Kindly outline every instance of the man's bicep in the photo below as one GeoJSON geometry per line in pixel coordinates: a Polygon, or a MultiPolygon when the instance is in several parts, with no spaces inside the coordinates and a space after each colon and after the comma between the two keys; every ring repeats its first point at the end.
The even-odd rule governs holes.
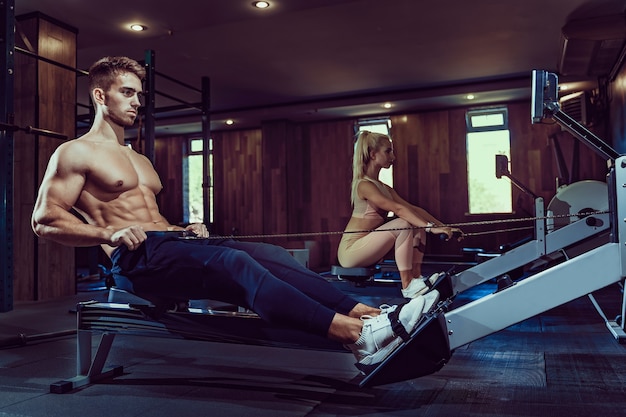
{"type": "Polygon", "coordinates": [[[60,207],[68,211],[75,205],[80,195],[84,181],[81,176],[63,179],[56,176],[54,176],[42,182],[42,196],[45,200],[46,205],[52,205],[60,207]]]}

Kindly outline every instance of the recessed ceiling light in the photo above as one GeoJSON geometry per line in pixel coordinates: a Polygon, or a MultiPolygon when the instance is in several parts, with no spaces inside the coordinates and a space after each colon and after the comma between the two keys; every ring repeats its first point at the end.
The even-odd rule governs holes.
{"type": "Polygon", "coordinates": [[[147,26],[146,26],[139,24],[133,24],[129,26],[132,31],[136,31],[139,32],[144,31],[148,29],[147,26]]]}
{"type": "Polygon", "coordinates": [[[234,124],[234,120],[230,119],[229,119],[225,121],[225,124],[228,125],[232,125],[234,124]]]}
{"type": "Polygon", "coordinates": [[[388,109],[392,107],[393,106],[392,103],[386,102],[388,103],[385,103],[381,106],[384,108],[388,109]]]}
{"type": "Polygon", "coordinates": [[[466,94],[466,99],[471,100],[472,100],[476,97],[472,94],[468,94],[467,96],[466,94]]]}
{"type": "Polygon", "coordinates": [[[255,7],[260,9],[264,9],[269,7],[270,5],[270,3],[266,1],[255,1],[251,4],[255,7]]]}

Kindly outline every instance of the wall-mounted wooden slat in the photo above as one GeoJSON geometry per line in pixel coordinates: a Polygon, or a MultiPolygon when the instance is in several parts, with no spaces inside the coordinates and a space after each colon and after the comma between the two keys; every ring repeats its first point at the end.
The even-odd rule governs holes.
{"type": "MultiPolygon", "coordinates": [[[[15,246],[21,256],[16,257],[14,294],[17,300],[41,300],[74,294],[76,289],[75,252],[73,248],[35,237],[30,227],[30,217],[34,204],[36,189],[41,181],[50,156],[63,141],[41,135],[34,136],[21,133],[16,135],[15,170],[15,190],[21,190],[14,195],[15,219],[15,246]]],[[[18,94],[15,98],[16,124],[20,126],[32,126],[61,133],[73,139],[75,135],[76,93],[76,74],[72,71],[55,65],[17,54],[15,63],[19,69],[16,73],[18,94]]],[[[40,14],[32,14],[18,22],[21,32],[36,49],[33,53],[71,67],[76,67],[76,30],[60,24],[40,14]]]]}
{"type": "Polygon", "coordinates": [[[163,215],[170,223],[177,224],[182,223],[183,217],[183,191],[181,178],[183,174],[183,145],[188,138],[178,136],[165,139],[156,138],[154,146],[155,150],[155,168],[161,178],[163,189],[157,197],[157,201],[163,215]]]}
{"type": "Polygon", "coordinates": [[[222,235],[229,235],[235,232],[239,234],[263,234],[263,196],[264,192],[261,143],[261,130],[255,130],[230,132],[217,132],[212,135],[214,140],[214,164],[215,214],[216,218],[215,233],[222,235]]]}
{"type": "MultiPolygon", "coordinates": [[[[342,231],[345,227],[351,214],[350,193],[352,174],[352,158],[354,143],[354,121],[345,120],[336,122],[314,123],[307,126],[308,134],[310,138],[310,148],[309,152],[311,171],[311,201],[310,205],[311,219],[311,232],[331,232],[342,231]]],[[[332,234],[308,239],[311,250],[311,265],[317,268],[324,268],[336,263],[336,254],[341,235],[332,234]]]]}

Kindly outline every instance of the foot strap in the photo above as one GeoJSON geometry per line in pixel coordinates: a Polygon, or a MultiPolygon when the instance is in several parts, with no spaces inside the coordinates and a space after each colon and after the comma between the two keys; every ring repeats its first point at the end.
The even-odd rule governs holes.
{"type": "Polygon", "coordinates": [[[426,286],[430,289],[432,289],[437,281],[436,279],[435,283],[433,283],[430,282],[430,277],[427,277],[427,278],[423,280],[426,286]]]}
{"type": "Polygon", "coordinates": [[[436,282],[431,282],[430,279],[433,276],[428,277],[423,280],[425,284],[429,289],[433,289],[439,282],[442,277],[445,276],[445,273],[438,273],[437,277],[435,281],[436,282]]]}
{"type": "Polygon", "coordinates": [[[389,319],[392,327],[392,331],[404,341],[406,342],[410,339],[410,335],[402,324],[399,319],[399,314],[401,310],[406,304],[406,303],[399,305],[397,309],[391,313],[387,314],[389,319]]]}

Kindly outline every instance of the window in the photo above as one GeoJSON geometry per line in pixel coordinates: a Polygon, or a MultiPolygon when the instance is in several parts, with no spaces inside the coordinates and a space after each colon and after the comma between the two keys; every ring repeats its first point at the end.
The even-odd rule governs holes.
{"type": "Polygon", "coordinates": [[[508,110],[504,107],[469,110],[466,114],[467,135],[466,140],[467,150],[469,214],[512,213],[512,187],[510,181],[506,178],[497,179],[495,157],[499,154],[506,155],[510,161],[510,134],[508,128],[508,110]]]}
{"type": "Polygon", "coordinates": [[[209,139],[208,174],[209,214],[208,222],[205,222],[204,215],[203,174],[203,138],[191,138],[188,144],[187,156],[183,162],[183,179],[184,185],[183,190],[183,196],[186,203],[183,209],[184,222],[191,223],[204,223],[208,224],[213,223],[213,155],[212,140],[209,139]]]}
{"type": "MultiPolygon", "coordinates": [[[[387,118],[381,119],[365,120],[358,122],[358,132],[363,131],[367,131],[389,135],[391,126],[391,120],[387,118]]],[[[382,169],[379,174],[379,180],[393,188],[393,165],[388,169],[382,169]]]]}

